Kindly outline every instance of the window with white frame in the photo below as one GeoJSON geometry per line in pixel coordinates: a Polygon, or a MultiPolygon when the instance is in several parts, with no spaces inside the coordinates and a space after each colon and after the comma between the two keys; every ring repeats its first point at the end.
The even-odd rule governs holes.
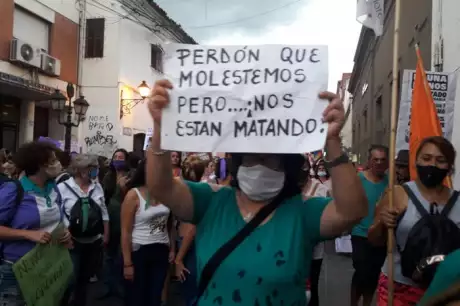
{"type": "Polygon", "coordinates": [[[36,15],[18,6],[15,6],[14,10],[13,33],[13,37],[28,43],[34,47],[39,48],[47,52],[49,51],[50,23],[36,15]]]}

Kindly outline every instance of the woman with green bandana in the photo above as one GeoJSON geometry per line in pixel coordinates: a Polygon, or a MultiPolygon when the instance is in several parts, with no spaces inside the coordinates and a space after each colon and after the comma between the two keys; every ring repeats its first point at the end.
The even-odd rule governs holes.
{"type": "Polygon", "coordinates": [[[71,251],[71,255],[73,262],[75,278],[71,288],[74,297],[71,305],[86,306],[87,285],[89,278],[93,275],[100,264],[102,246],[108,242],[109,236],[109,217],[105,203],[104,194],[102,187],[97,181],[99,166],[97,156],[93,155],[84,154],[74,156],[71,163],[70,171],[74,176],[58,185],[58,188],[61,194],[64,214],[65,215],[64,222],[68,227],[74,242],[74,247],[71,251]]]}

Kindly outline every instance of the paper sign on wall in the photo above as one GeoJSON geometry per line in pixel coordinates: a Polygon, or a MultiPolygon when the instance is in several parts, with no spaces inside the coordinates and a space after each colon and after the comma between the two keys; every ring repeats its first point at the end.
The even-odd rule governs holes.
{"type": "Polygon", "coordinates": [[[328,50],[326,46],[292,46],[274,45],[252,46],[208,46],[173,44],[163,45],[165,53],[164,62],[164,74],[172,81],[174,88],[170,93],[171,105],[164,110],[162,120],[162,135],[161,148],[171,150],[198,152],[245,152],[276,153],[300,153],[313,151],[323,148],[327,132],[327,124],[321,123],[322,113],[329,102],[317,99],[319,91],[326,90],[328,78],[328,50]]]}
{"type": "MultiPolygon", "coordinates": [[[[436,104],[438,115],[443,132],[444,137],[451,140],[453,131],[455,102],[457,78],[456,74],[451,74],[447,73],[426,71],[428,81],[430,85],[434,103],[436,104]]],[[[410,118],[414,83],[416,74],[415,70],[404,70],[402,81],[398,123],[396,139],[396,150],[409,149],[410,125],[410,118]]]]}
{"type": "Polygon", "coordinates": [[[145,136],[143,148],[144,151],[147,150],[151,143],[152,138],[153,134],[153,128],[148,128],[147,132],[145,136]]]}

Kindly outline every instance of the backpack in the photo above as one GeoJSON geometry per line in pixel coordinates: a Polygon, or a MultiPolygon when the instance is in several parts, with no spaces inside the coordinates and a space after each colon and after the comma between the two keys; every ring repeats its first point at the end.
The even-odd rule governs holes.
{"type": "Polygon", "coordinates": [[[64,209],[66,216],[69,221],[69,226],[68,228],[73,237],[80,238],[93,237],[103,233],[104,229],[103,224],[101,207],[92,199],[92,194],[95,189],[91,190],[88,197],[80,197],[66,182],[62,183],[78,198],[77,202],[73,206],[70,211],[70,215],[67,214],[64,209]],[[88,208],[86,218],[84,210],[86,205],[88,208]]]}
{"type": "Polygon", "coordinates": [[[70,174],[66,173],[68,172],[64,172],[59,175],[58,176],[56,179],[56,185],[57,185],[71,178],[70,174]]]}
{"type": "Polygon", "coordinates": [[[403,250],[398,246],[398,250],[401,256],[401,271],[404,276],[411,279],[422,287],[427,287],[433,278],[439,263],[443,261],[445,256],[455,250],[460,248],[460,228],[448,216],[459,196],[459,192],[455,190],[441,212],[434,211],[434,207],[437,203],[430,204],[430,213],[425,209],[410,187],[404,184],[403,187],[414,205],[421,216],[409,232],[406,243],[403,250]]]}

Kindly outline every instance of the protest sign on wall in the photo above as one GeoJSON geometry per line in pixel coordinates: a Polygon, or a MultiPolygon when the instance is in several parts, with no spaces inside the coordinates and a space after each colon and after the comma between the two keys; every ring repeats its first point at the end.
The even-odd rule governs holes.
{"type": "Polygon", "coordinates": [[[153,134],[153,128],[148,128],[147,132],[145,136],[143,148],[144,151],[147,150],[151,143],[151,141],[153,134]]]}
{"type": "MultiPolygon", "coordinates": [[[[451,74],[434,72],[427,72],[426,75],[431,88],[433,99],[436,104],[438,115],[444,135],[447,139],[451,140],[452,136],[454,120],[454,113],[456,89],[457,78],[455,73],[451,74]]],[[[415,70],[404,70],[402,82],[398,122],[396,140],[396,150],[409,149],[410,123],[412,96],[415,78],[415,70]]]]}
{"type": "Polygon", "coordinates": [[[48,244],[40,244],[25,255],[13,265],[13,270],[27,305],[28,306],[59,306],[73,272],[72,262],[68,250],[57,242],[63,231],[63,227],[61,224],[52,234],[52,242],[48,244]]]}
{"type": "Polygon", "coordinates": [[[163,45],[164,51],[164,74],[172,82],[174,87],[170,93],[171,104],[163,112],[161,145],[163,149],[194,152],[230,152],[295,153],[309,152],[323,148],[327,132],[327,124],[322,123],[322,113],[329,101],[318,100],[318,93],[327,89],[328,73],[328,51],[326,46],[290,46],[274,45],[252,46],[209,46],[174,44],[163,45]]]}

